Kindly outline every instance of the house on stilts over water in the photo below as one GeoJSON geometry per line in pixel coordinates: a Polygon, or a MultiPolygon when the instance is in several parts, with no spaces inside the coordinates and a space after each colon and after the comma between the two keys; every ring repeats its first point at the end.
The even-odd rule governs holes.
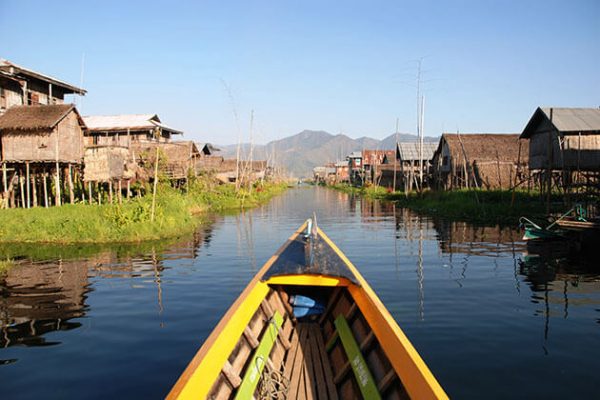
{"type": "Polygon", "coordinates": [[[54,105],[14,106],[8,109],[0,118],[0,137],[2,161],[2,198],[4,207],[34,207],[40,205],[60,205],[67,197],[72,204],[74,200],[75,183],[81,173],[84,150],[84,135],[85,125],[75,106],[68,104],[56,104],[54,105]]]}
{"type": "Polygon", "coordinates": [[[520,137],[529,141],[529,167],[537,184],[545,195],[553,192],[562,193],[567,203],[579,202],[592,199],[588,207],[588,212],[598,216],[598,199],[600,195],[600,108],[537,108],[524,129],[520,137]]]}

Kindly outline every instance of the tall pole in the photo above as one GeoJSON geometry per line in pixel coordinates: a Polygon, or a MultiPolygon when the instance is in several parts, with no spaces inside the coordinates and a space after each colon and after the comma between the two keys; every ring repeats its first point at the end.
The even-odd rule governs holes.
{"type": "Polygon", "coordinates": [[[153,193],[152,201],[151,216],[151,222],[154,222],[155,213],[156,195],[157,190],[158,172],[159,152],[159,148],[158,143],[156,149],[155,168],[154,172],[153,193]]]}
{"type": "Polygon", "coordinates": [[[398,142],[399,118],[396,119],[395,141],[396,145],[395,146],[394,165],[393,182],[393,192],[397,191],[396,190],[397,169],[398,148],[398,142]]]}
{"type": "Polygon", "coordinates": [[[423,166],[424,162],[423,157],[423,144],[424,122],[424,115],[425,99],[424,94],[421,98],[421,117],[420,124],[419,147],[420,170],[420,190],[423,191],[423,166]]]}

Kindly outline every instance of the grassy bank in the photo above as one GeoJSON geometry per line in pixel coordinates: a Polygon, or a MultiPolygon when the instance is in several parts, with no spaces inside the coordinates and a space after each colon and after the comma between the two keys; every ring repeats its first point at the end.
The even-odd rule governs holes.
{"type": "Polygon", "coordinates": [[[250,190],[237,191],[233,185],[218,185],[207,179],[200,179],[193,182],[185,190],[174,189],[167,185],[160,185],[156,201],[155,221],[151,223],[151,196],[124,201],[123,204],[90,205],[84,204],[66,205],[61,207],[0,210],[0,242],[81,243],[136,242],[178,236],[190,232],[205,218],[207,212],[240,209],[257,206],[285,190],[286,186],[281,184],[263,184],[250,190]]]}
{"type": "Polygon", "coordinates": [[[7,272],[9,268],[11,268],[14,264],[14,263],[11,259],[7,258],[8,259],[0,259],[0,275],[2,275],[7,272]]]}
{"type": "MultiPolygon", "coordinates": [[[[377,187],[357,188],[346,185],[334,185],[334,189],[374,199],[394,201],[400,206],[411,209],[423,214],[471,222],[490,224],[504,224],[517,225],[519,217],[524,216],[532,218],[544,218],[546,211],[545,203],[540,200],[539,193],[522,191],[517,191],[513,193],[507,190],[468,190],[446,191],[426,191],[420,195],[414,192],[407,196],[401,192],[390,193],[385,188],[377,187]]],[[[564,209],[559,198],[555,198],[553,212],[560,212],[564,209]]]]}

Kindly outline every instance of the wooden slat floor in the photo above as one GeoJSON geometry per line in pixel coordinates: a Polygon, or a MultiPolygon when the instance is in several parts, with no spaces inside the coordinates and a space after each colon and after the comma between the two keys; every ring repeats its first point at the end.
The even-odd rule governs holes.
{"type": "Polygon", "coordinates": [[[338,399],[337,391],[333,379],[333,374],[320,329],[317,323],[299,323],[294,331],[284,366],[284,376],[289,379],[290,385],[287,398],[292,399],[338,399]]]}

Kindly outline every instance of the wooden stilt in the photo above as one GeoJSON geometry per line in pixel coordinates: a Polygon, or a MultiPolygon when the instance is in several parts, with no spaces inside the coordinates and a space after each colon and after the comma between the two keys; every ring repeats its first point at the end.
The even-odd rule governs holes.
{"type": "Polygon", "coordinates": [[[32,198],[33,202],[32,206],[35,207],[39,206],[38,205],[38,201],[36,183],[37,185],[36,178],[37,174],[36,171],[33,171],[33,173],[31,176],[31,182],[32,198]]]}
{"type": "Polygon", "coordinates": [[[55,205],[57,206],[61,206],[61,196],[60,183],[61,185],[60,176],[60,169],[59,162],[56,162],[55,189],[55,205]]]}
{"type": "Polygon", "coordinates": [[[100,182],[97,183],[98,200],[98,204],[101,205],[102,203],[101,199],[102,195],[102,187],[100,182]]]}
{"type": "Polygon", "coordinates": [[[20,191],[21,199],[21,207],[24,208],[26,207],[25,198],[24,180],[22,176],[19,176],[20,191]]]}
{"type": "Polygon", "coordinates": [[[8,190],[7,173],[6,164],[4,161],[2,164],[3,184],[3,204],[5,208],[9,208],[8,199],[8,190]]]}
{"type": "Polygon", "coordinates": [[[47,180],[47,175],[46,171],[44,171],[43,176],[43,183],[44,201],[44,205],[47,209],[49,205],[48,197],[47,180]]]}
{"type": "Polygon", "coordinates": [[[88,182],[88,190],[89,204],[91,205],[93,201],[92,192],[92,181],[88,182]]]}
{"type": "Polygon", "coordinates": [[[119,204],[122,204],[122,182],[120,179],[118,182],[118,200],[119,204]]]}
{"type": "Polygon", "coordinates": [[[112,204],[113,202],[113,183],[111,180],[108,184],[109,188],[109,203],[112,204]]]}
{"type": "Polygon", "coordinates": [[[131,196],[130,186],[130,182],[131,181],[127,180],[127,184],[126,189],[127,193],[126,194],[127,199],[129,199],[131,196]]]}
{"type": "Polygon", "coordinates": [[[72,176],[72,167],[70,163],[68,165],[68,178],[69,194],[70,204],[74,204],[74,188],[72,176]]]}
{"type": "Polygon", "coordinates": [[[29,162],[25,162],[26,172],[25,180],[26,188],[26,208],[30,208],[31,203],[30,182],[30,167],[29,162]]]}

